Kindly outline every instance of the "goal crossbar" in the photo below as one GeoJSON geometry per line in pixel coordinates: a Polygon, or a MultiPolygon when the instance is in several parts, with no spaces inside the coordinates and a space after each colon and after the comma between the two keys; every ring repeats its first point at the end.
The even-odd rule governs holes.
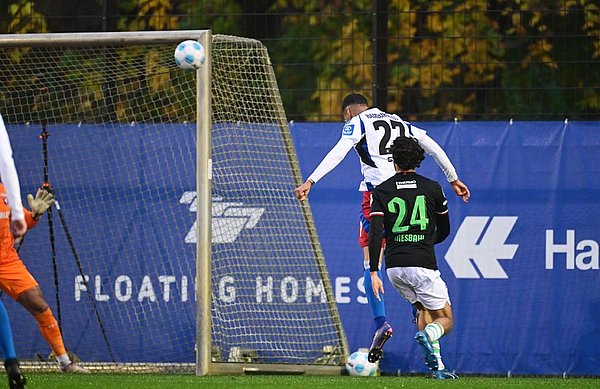
{"type": "Polygon", "coordinates": [[[152,45],[170,43],[178,43],[183,40],[192,39],[199,40],[208,30],[179,30],[177,31],[150,31],[128,32],[105,32],[71,33],[31,34],[0,34],[0,47],[49,47],[56,46],[60,47],[93,46],[109,46],[148,45],[152,45]]]}

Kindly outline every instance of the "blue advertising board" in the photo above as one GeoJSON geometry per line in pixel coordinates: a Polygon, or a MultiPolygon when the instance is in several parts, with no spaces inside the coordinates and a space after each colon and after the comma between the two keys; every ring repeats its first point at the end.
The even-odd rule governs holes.
{"type": "MultiPolygon", "coordinates": [[[[456,196],[433,160],[427,157],[419,172],[440,182],[449,201],[452,232],[446,241],[436,247],[438,265],[449,289],[455,320],[454,330],[441,340],[443,358],[448,368],[463,373],[510,374],[599,375],[598,336],[600,332],[599,226],[600,208],[600,123],[526,122],[438,122],[417,124],[442,146],[473,195],[466,205],[456,196]]],[[[370,312],[362,288],[362,253],[358,246],[357,235],[361,196],[357,190],[361,177],[357,155],[348,155],[341,165],[318,182],[310,193],[310,201],[351,349],[369,347],[373,329],[370,312]]],[[[384,280],[387,318],[395,329],[394,336],[387,344],[381,370],[389,373],[425,371],[421,352],[413,340],[415,329],[409,304],[384,280]]],[[[306,178],[341,135],[342,124],[294,124],[292,130],[303,174],[306,178]]]]}
{"type": "MultiPolygon", "coordinates": [[[[427,157],[419,172],[440,182],[448,197],[452,232],[446,241],[436,247],[438,265],[449,288],[456,326],[441,342],[443,357],[447,367],[460,373],[507,374],[600,375],[600,327],[599,230],[600,204],[600,123],[591,122],[435,122],[417,124],[442,146],[473,195],[466,205],[454,194],[439,168],[427,157]]],[[[75,126],[53,126],[51,176],[62,172],[59,195],[73,236],[87,236],[75,242],[84,259],[91,292],[102,317],[115,354],[120,361],[194,362],[195,311],[194,292],[194,246],[188,238],[195,216],[190,192],[195,187],[193,162],[171,158],[185,144],[193,155],[194,134],[190,127],[173,125],[166,137],[158,129],[124,126],[99,138],[97,128],[81,126],[76,137],[66,135],[75,126]],[[113,243],[109,252],[100,252],[97,242],[109,233],[113,243]],[[94,199],[105,201],[119,196],[110,207],[94,208],[94,199]],[[182,267],[167,261],[171,256],[190,258],[182,267]],[[146,198],[135,197],[145,185],[154,188],[146,198]],[[150,155],[167,155],[168,164],[160,165],[150,155]],[[86,207],[70,208],[74,202],[84,202],[86,207]],[[165,334],[164,328],[174,328],[174,334],[165,334]],[[96,167],[93,175],[82,167],[96,167]],[[163,177],[178,176],[167,184],[163,177]],[[171,222],[174,215],[181,224],[171,222]],[[136,153],[125,152],[134,146],[136,153]]],[[[349,154],[337,168],[316,184],[308,198],[328,268],[336,300],[351,350],[369,346],[374,329],[362,282],[362,253],[357,240],[361,194],[357,189],[361,178],[357,156],[349,154]]],[[[106,360],[107,351],[75,262],[61,254],[58,264],[63,327],[68,344],[85,360],[106,360]]],[[[415,328],[409,306],[384,278],[387,316],[395,331],[379,367],[385,373],[426,372],[422,356],[413,339],[415,328]]],[[[293,123],[290,128],[304,179],[342,135],[341,123],[293,123]]],[[[43,159],[33,129],[10,127],[9,131],[26,194],[39,184],[43,159]]],[[[44,242],[48,240],[47,227],[33,229],[23,246],[22,257],[42,286],[49,304],[54,307],[55,283],[44,242]]],[[[33,320],[17,305],[5,298],[13,324],[19,357],[28,358],[46,347],[33,320]]],[[[249,196],[233,182],[216,188],[227,195],[214,201],[265,211],[259,196],[249,196]]],[[[71,250],[62,230],[57,227],[57,251],[69,254],[71,250]]],[[[256,234],[268,229],[269,217],[256,217],[256,234]]],[[[290,200],[280,200],[289,209],[295,202],[291,187],[276,189],[290,194],[290,200]]],[[[303,316],[311,317],[311,305],[303,305],[303,316]]],[[[282,148],[278,140],[268,140],[276,149],[282,148]]],[[[222,236],[219,244],[225,247],[229,238],[222,236]]],[[[235,154],[254,152],[240,147],[235,154]]],[[[256,276],[247,282],[254,288],[256,276]]]]}

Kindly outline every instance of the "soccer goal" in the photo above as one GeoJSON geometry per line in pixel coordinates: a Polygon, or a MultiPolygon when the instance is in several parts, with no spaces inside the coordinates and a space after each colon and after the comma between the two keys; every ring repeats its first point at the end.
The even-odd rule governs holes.
{"type": "MultiPolygon", "coordinates": [[[[58,205],[28,233],[19,248],[20,255],[39,283],[59,322],[68,348],[91,369],[145,371],[194,371],[198,374],[279,372],[317,374],[340,374],[348,349],[310,209],[295,199],[293,189],[302,180],[272,65],[264,45],[253,39],[219,35],[205,31],[0,35],[0,110],[9,131],[24,193],[34,193],[41,183],[54,189],[58,205]],[[196,72],[178,69],[172,56],[179,41],[195,39],[204,45],[208,59],[196,72]]],[[[19,358],[31,361],[30,368],[43,366],[50,350],[38,334],[36,323],[20,306],[9,304],[19,358]]]]}

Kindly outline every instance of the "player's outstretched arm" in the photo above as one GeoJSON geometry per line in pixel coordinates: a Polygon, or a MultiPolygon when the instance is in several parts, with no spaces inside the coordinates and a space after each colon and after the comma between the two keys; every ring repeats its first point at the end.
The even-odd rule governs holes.
{"type": "Polygon", "coordinates": [[[333,169],[342,161],[354,144],[353,139],[346,137],[342,137],[324,158],[321,162],[305,182],[295,189],[295,195],[301,201],[306,199],[313,184],[319,180],[333,169]]]}
{"type": "Polygon", "coordinates": [[[467,186],[463,182],[458,179],[450,183],[452,187],[452,188],[457,195],[462,198],[462,199],[465,203],[469,201],[470,195],[470,191],[467,186]]]}

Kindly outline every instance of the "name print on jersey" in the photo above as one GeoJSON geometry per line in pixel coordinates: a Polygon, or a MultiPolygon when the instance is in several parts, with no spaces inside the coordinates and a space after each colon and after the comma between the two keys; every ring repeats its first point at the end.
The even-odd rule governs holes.
{"type": "Polygon", "coordinates": [[[399,189],[415,189],[417,188],[417,184],[416,180],[409,180],[405,181],[396,181],[396,188],[399,189]]]}

